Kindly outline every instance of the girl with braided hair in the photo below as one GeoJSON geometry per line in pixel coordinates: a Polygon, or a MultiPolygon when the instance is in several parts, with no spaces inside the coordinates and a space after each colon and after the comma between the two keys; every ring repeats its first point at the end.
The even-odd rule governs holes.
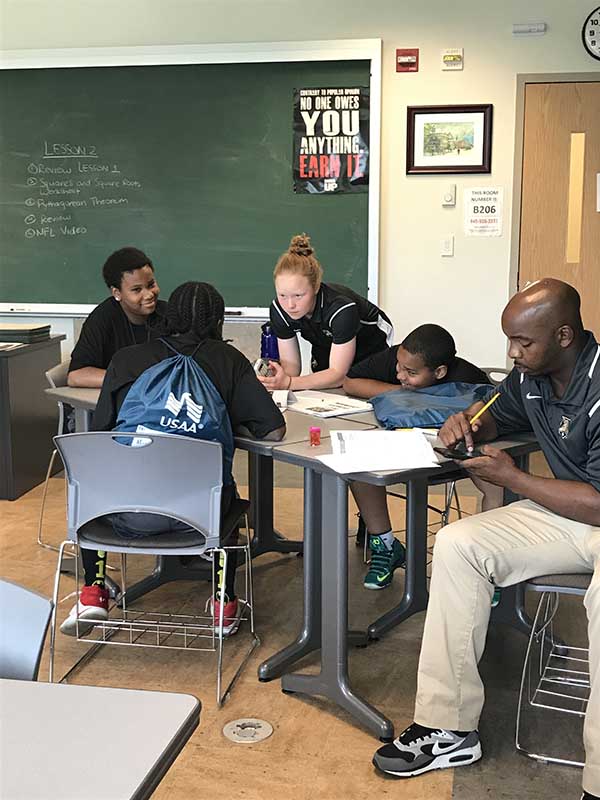
{"type": "MultiPolygon", "coordinates": [[[[166,359],[173,357],[173,351],[191,357],[199,365],[222,399],[233,430],[261,439],[280,440],[285,432],[284,419],[267,392],[257,379],[250,363],[239,351],[222,340],[225,305],[222,297],[212,285],[199,282],[188,282],[176,288],[169,299],[166,311],[167,334],[160,339],[122,349],[115,354],[108,368],[92,423],[92,430],[114,430],[118,419],[121,424],[123,414],[130,404],[125,403],[129,391],[143,373],[166,359]]],[[[108,618],[108,593],[104,584],[106,554],[82,549],[86,583],[79,596],[79,633],[86,629],[82,619],[101,620],[108,618]]],[[[152,514],[119,514],[110,519],[117,534],[128,538],[180,531],[182,523],[152,514]]],[[[242,609],[235,596],[234,583],[235,568],[234,559],[229,557],[224,596],[209,598],[216,621],[219,619],[220,603],[225,602],[223,636],[236,633],[242,609]]],[[[235,483],[224,458],[222,502],[222,515],[226,514],[236,494],[235,483]]],[[[76,635],[77,605],[60,628],[66,635],[76,635]]]]}
{"type": "Polygon", "coordinates": [[[322,282],[323,270],[315,255],[309,235],[303,234],[292,237],[288,250],[280,256],[274,270],[276,296],[270,307],[270,323],[277,337],[281,363],[269,362],[274,375],[259,379],[268,390],[283,389],[322,389],[341,386],[348,371],[353,364],[390,346],[393,340],[393,327],[388,317],[378,307],[349,288],[341,285],[322,282]],[[301,375],[301,359],[297,333],[312,344],[312,374],[301,375]]]}

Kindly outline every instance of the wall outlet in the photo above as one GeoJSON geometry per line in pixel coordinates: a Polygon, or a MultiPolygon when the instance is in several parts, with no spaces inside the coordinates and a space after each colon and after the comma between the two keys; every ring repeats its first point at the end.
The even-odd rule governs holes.
{"type": "Polygon", "coordinates": [[[450,257],[454,256],[454,234],[449,234],[441,240],[440,245],[440,255],[443,257],[450,257]]]}

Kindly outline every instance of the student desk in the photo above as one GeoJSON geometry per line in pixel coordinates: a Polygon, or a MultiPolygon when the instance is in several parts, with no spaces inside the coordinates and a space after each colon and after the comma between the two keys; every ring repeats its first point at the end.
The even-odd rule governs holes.
{"type": "Polygon", "coordinates": [[[12,800],[31,800],[36,797],[50,800],[107,800],[145,800],[150,797],[200,722],[200,704],[196,697],[184,694],[0,679],[0,707],[2,711],[2,735],[0,739],[0,797],[12,800]],[[94,723],[90,733],[90,717],[94,723]]]}
{"type": "MultiPolygon", "coordinates": [[[[393,738],[393,724],[376,709],[352,692],[349,682],[347,663],[348,647],[348,480],[359,480],[377,485],[407,484],[406,536],[406,571],[404,592],[400,604],[369,626],[369,637],[375,638],[410,616],[426,608],[428,598],[426,568],[427,514],[427,492],[429,479],[447,473],[449,478],[466,475],[454,462],[446,461],[438,468],[363,473],[343,476],[328,469],[316,456],[331,453],[330,441],[326,439],[318,450],[304,443],[282,445],[273,449],[273,459],[305,468],[305,493],[304,615],[302,632],[293,643],[261,664],[258,672],[260,680],[270,680],[281,675],[283,691],[326,697],[338,704],[384,741],[393,738]],[[318,675],[292,674],[288,671],[299,660],[318,648],[321,652],[321,670],[318,675]]],[[[540,448],[530,435],[523,435],[496,444],[507,451],[524,468],[529,453],[540,448]]]]}

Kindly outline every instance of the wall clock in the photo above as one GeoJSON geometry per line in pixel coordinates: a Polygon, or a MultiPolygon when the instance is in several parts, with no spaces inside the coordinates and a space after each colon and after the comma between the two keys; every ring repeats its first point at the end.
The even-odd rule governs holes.
{"type": "Polygon", "coordinates": [[[595,59],[600,60],[600,6],[590,13],[584,23],[582,30],[582,38],[583,44],[587,52],[595,59]]]}

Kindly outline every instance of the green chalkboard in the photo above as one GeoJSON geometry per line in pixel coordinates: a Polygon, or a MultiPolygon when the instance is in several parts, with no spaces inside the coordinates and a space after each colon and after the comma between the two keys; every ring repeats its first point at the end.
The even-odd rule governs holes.
{"type": "Polygon", "coordinates": [[[222,291],[228,306],[267,306],[272,298],[272,269],[294,233],[309,232],[329,280],[346,284],[364,294],[367,288],[368,194],[326,195],[293,194],[291,169],[293,92],[296,87],[369,86],[368,61],[336,62],[6,70],[0,72],[0,301],[63,303],[95,303],[107,294],[99,273],[107,254],[127,244],[141,248],[154,260],[163,296],[185,279],[212,281],[222,291]]]}

